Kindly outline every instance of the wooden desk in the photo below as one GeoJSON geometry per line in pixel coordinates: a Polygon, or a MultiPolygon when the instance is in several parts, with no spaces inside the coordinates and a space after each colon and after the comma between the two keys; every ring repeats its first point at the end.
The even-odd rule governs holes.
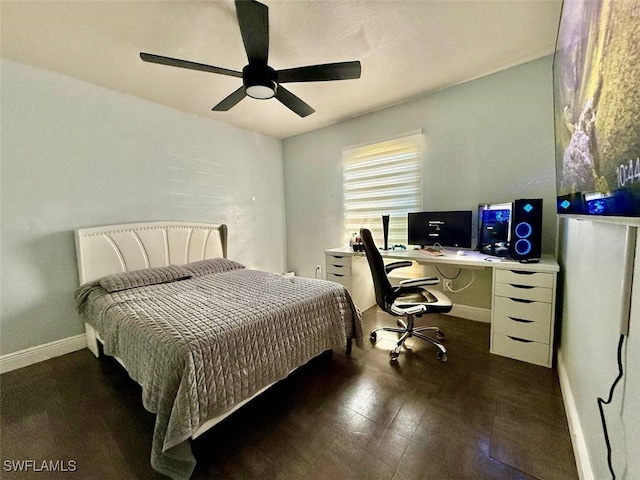
{"type": "MultiPolygon", "coordinates": [[[[539,263],[524,263],[510,261],[469,250],[463,257],[452,250],[441,256],[433,256],[418,250],[381,250],[382,258],[413,261],[423,264],[456,266],[462,268],[492,268],[491,327],[491,352],[497,354],[548,367],[552,367],[557,282],[558,264],[552,255],[543,255],[539,263]]],[[[350,292],[356,304],[363,310],[376,304],[370,270],[364,254],[344,247],[326,250],[326,279],[343,284],[350,292]]]]}

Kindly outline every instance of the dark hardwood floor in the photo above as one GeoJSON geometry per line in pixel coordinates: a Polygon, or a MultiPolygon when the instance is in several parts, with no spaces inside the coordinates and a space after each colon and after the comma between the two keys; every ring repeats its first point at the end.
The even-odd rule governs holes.
{"type": "MultiPolygon", "coordinates": [[[[198,461],[194,479],[302,479],[306,480],[377,479],[400,480],[522,479],[561,480],[578,478],[556,371],[489,354],[489,324],[434,315],[419,322],[439,325],[447,334],[448,362],[437,361],[435,348],[414,338],[412,351],[403,350],[397,362],[388,361],[393,334],[380,334],[376,346],[365,339],[365,350],[354,348],[351,357],[340,350],[317,358],[193,442],[192,447],[198,461]]],[[[112,358],[95,358],[86,349],[0,376],[2,479],[163,479],[149,465],[154,416],[142,408],[140,389],[112,358]],[[75,461],[75,472],[45,473],[8,471],[6,461],[30,460],[75,461]]],[[[364,315],[366,333],[376,324],[395,324],[394,319],[371,308],[364,315]]]]}

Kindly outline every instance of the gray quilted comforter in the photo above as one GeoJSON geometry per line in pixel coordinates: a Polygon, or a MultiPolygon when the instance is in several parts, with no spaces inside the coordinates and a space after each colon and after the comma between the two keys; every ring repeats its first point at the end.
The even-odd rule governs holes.
{"type": "Polygon", "coordinates": [[[76,293],[78,308],[86,322],[95,328],[104,342],[104,353],[120,358],[131,377],[142,385],[143,407],[156,414],[151,460],[153,468],[175,479],[189,477],[196,466],[189,439],[206,420],[222,413],[266,386],[285,377],[291,371],[327,349],[344,347],[347,339],[355,338],[357,346],[362,346],[361,316],[344,287],[332,282],[274,274],[242,268],[206,274],[195,271],[191,277],[175,281],[130,288],[110,293],[97,281],[82,286],[76,293]]]}

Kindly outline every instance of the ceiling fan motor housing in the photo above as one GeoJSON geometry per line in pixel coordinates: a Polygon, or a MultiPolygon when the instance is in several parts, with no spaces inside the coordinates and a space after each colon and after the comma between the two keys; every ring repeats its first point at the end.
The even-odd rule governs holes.
{"type": "Polygon", "coordinates": [[[277,75],[275,70],[267,65],[256,63],[250,63],[244,67],[242,73],[243,79],[243,83],[247,95],[253,98],[260,99],[268,99],[275,96],[277,85],[276,81],[277,75]]]}

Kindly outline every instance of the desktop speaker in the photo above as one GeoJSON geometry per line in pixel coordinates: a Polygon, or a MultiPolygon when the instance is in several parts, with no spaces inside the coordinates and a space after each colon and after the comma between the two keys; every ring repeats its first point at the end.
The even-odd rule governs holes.
{"type": "Polygon", "coordinates": [[[384,246],[383,250],[388,250],[388,243],[389,223],[389,215],[382,215],[383,232],[384,238],[384,246]]]}
{"type": "Polygon", "coordinates": [[[511,231],[510,254],[513,259],[523,262],[535,262],[539,261],[541,253],[542,229],[542,199],[518,199],[513,202],[511,217],[511,231]]]}

